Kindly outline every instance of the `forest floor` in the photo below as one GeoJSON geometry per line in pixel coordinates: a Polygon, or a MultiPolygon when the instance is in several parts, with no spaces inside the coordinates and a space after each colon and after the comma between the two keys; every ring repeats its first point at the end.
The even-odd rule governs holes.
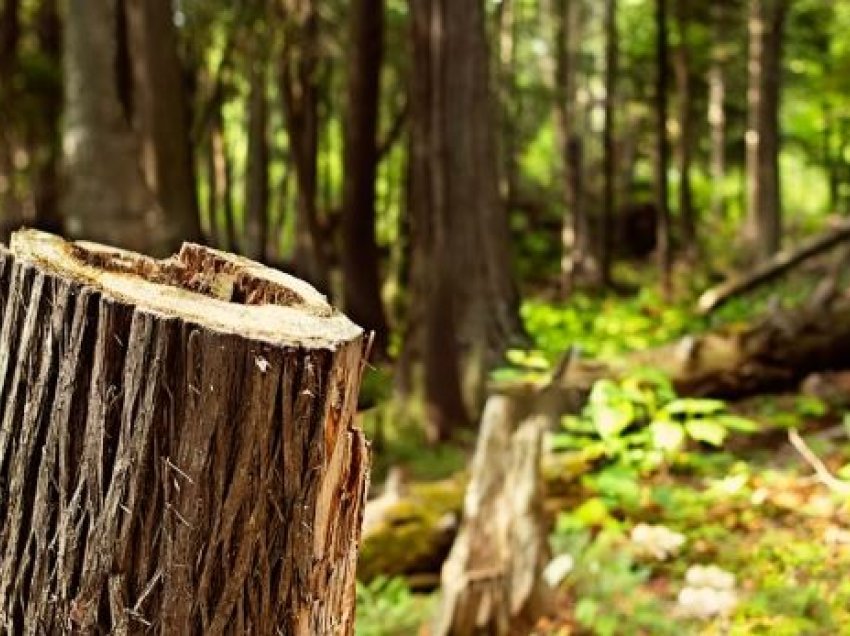
{"type": "MultiPolygon", "coordinates": [[[[731,404],[666,395],[670,388],[641,379],[608,385],[580,416],[565,417],[563,430],[554,432],[550,444],[556,456],[582,458],[561,463],[581,467],[564,478],[565,487],[547,502],[554,522],[551,538],[559,595],[556,610],[539,624],[536,635],[587,634],[850,634],[850,499],[844,479],[850,479],[850,372],[812,377],[794,393],[756,396],[731,404]],[[789,440],[798,431],[808,451],[836,480],[828,485],[789,440]],[[613,436],[599,438],[594,420],[621,421],[613,436]],[[671,425],[652,429],[659,413],[671,414],[675,450],[670,444],[671,425]]],[[[791,306],[809,294],[815,278],[803,272],[728,305],[708,319],[693,312],[693,295],[683,294],[679,302],[665,303],[650,285],[631,298],[578,296],[563,304],[542,300],[526,301],[522,312],[534,344],[532,348],[509,352],[508,364],[493,375],[499,379],[545,377],[567,343],[580,346],[585,356],[606,359],[664,344],[684,335],[747,324],[778,299],[791,306]]],[[[435,595],[413,594],[404,578],[378,578],[358,589],[358,635],[369,636],[425,634],[435,595]]],[[[378,481],[389,466],[403,465],[413,479],[428,480],[462,471],[472,442],[424,451],[419,436],[406,432],[386,434],[375,463],[378,481]]]]}

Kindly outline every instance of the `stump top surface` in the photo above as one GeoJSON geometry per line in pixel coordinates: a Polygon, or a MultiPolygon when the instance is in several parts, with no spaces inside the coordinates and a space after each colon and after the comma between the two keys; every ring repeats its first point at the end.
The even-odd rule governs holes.
{"type": "Polygon", "coordinates": [[[215,330],[275,344],[332,349],[361,335],[362,330],[328,303],[324,295],[302,280],[243,257],[191,243],[184,243],[179,253],[166,259],[159,260],[121,249],[84,241],[68,242],[57,236],[34,230],[21,230],[12,235],[9,251],[17,259],[34,264],[64,278],[98,289],[105,295],[143,310],[179,318],[215,330]]]}

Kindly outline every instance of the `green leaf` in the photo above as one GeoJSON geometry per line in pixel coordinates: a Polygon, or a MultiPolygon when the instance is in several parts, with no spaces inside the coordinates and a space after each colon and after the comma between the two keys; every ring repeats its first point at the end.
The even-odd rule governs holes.
{"type": "Polygon", "coordinates": [[[727,414],[722,414],[712,418],[716,421],[728,429],[743,432],[755,432],[759,430],[759,426],[758,423],[750,419],[735,415],[727,414]]]}
{"type": "Polygon", "coordinates": [[[681,424],[668,420],[655,420],[650,425],[650,430],[654,447],[664,451],[671,452],[680,449],[685,439],[685,431],[681,424]]]}
{"type": "Polygon", "coordinates": [[[703,417],[717,414],[726,410],[726,404],[720,400],[700,398],[680,398],[667,403],[662,410],[671,416],[698,417],[703,417]]]}
{"type": "Polygon", "coordinates": [[[629,426],[635,420],[635,409],[632,403],[625,401],[618,401],[620,402],[609,404],[602,404],[594,405],[592,412],[592,417],[595,428],[601,437],[606,438],[615,437],[629,426]]]}
{"type": "Polygon", "coordinates": [[[692,439],[704,442],[717,447],[721,447],[728,433],[727,428],[715,420],[697,419],[685,422],[685,428],[688,434],[692,439]]]}

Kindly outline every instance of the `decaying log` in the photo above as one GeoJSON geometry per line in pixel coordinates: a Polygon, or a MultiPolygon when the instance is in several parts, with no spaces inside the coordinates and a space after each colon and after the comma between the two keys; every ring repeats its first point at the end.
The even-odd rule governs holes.
{"type": "Polygon", "coordinates": [[[552,425],[547,413],[539,411],[535,392],[530,390],[527,395],[493,395],[487,401],[482,418],[477,447],[472,461],[470,483],[466,493],[460,530],[442,570],[440,603],[432,633],[436,636],[485,634],[495,636],[528,632],[518,631],[532,626],[549,602],[549,591],[541,575],[548,561],[547,524],[545,520],[540,465],[543,433],[552,425]]]}
{"type": "Polygon", "coordinates": [[[362,433],[352,424],[364,352],[363,332],[326,303],[325,298],[305,283],[242,258],[190,244],[163,262],[94,244],[68,243],[50,235],[27,231],[14,234],[10,248],[0,253],[0,633],[349,634],[353,632],[356,554],[370,454],[362,433]]]}
{"type": "Polygon", "coordinates": [[[777,278],[794,267],[837,246],[842,243],[850,240],[850,222],[844,222],[830,230],[807,241],[794,250],[787,249],[782,250],[747,274],[732,279],[703,293],[698,300],[698,309],[705,314],[710,313],[731,299],[777,278]]]}

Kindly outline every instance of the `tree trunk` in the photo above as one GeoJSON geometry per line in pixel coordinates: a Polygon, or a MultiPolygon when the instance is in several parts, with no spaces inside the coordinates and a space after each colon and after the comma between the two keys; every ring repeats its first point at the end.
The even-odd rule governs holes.
{"type": "Polygon", "coordinates": [[[326,292],[329,284],[329,268],[326,257],[317,206],[318,185],[317,172],[319,121],[318,103],[319,99],[319,17],[315,0],[286,0],[284,8],[285,41],[280,67],[280,86],[288,137],[292,148],[292,155],[297,181],[297,201],[296,205],[294,267],[298,274],[326,292]]]}
{"type": "MultiPolygon", "coordinates": [[[[55,89],[49,92],[41,103],[43,126],[41,142],[45,147],[44,156],[39,165],[34,180],[34,193],[35,215],[32,225],[38,229],[56,233],[63,232],[63,221],[59,209],[59,163],[61,155],[61,87],[57,82],[55,89]]],[[[62,27],[57,0],[43,0],[40,4],[37,16],[37,34],[42,54],[57,68],[61,67],[62,44],[61,39],[62,27]]]]}
{"type": "MultiPolygon", "coordinates": [[[[500,355],[512,335],[519,333],[518,298],[512,275],[507,213],[499,198],[492,107],[489,91],[489,68],[483,1],[465,0],[448,3],[430,0],[410,3],[413,28],[413,66],[411,92],[412,151],[411,158],[412,190],[411,200],[415,239],[421,243],[415,252],[415,270],[425,282],[416,286],[422,296],[416,301],[422,305],[426,400],[433,421],[450,425],[455,421],[465,421],[458,406],[456,380],[466,374],[469,400],[477,408],[487,368],[500,355]],[[460,353],[466,373],[462,375],[453,353],[460,353]]],[[[449,433],[439,425],[440,437],[449,433]]]]}
{"type": "Polygon", "coordinates": [[[248,122],[248,152],[245,184],[246,188],[245,205],[245,254],[251,258],[263,262],[267,261],[267,254],[269,227],[269,173],[268,110],[265,66],[263,60],[249,60],[250,70],[250,88],[248,122]]]}
{"type": "Polygon", "coordinates": [[[708,75],[708,122],[710,129],[710,169],[712,185],[711,209],[712,217],[715,221],[725,218],[726,202],[724,193],[726,166],[726,114],[725,99],[726,87],[725,66],[727,62],[726,46],[724,46],[725,12],[722,4],[718,3],[712,8],[714,42],[712,46],[711,59],[708,75]]]}
{"type": "Polygon", "coordinates": [[[189,107],[182,72],[183,64],[178,54],[178,45],[171,0],[126,0],[125,5],[133,82],[132,97],[133,123],[140,143],[141,157],[140,162],[148,185],[155,194],[177,236],[186,240],[198,240],[201,234],[192,149],[190,144],[189,107]]]}
{"type": "Polygon", "coordinates": [[[769,257],[781,247],[782,225],[779,172],[779,119],[782,39],[789,0],[750,0],[749,31],[748,128],[746,135],[747,159],[747,223],[746,234],[759,260],[769,257]]]}
{"type": "Polygon", "coordinates": [[[116,22],[114,3],[109,0],[70,0],[65,19],[65,51],[64,60],[65,104],[63,138],[67,183],[62,204],[69,234],[155,254],[167,253],[180,243],[183,227],[173,216],[166,215],[146,183],[139,165],[138,145],[119,100],[114,71],[116,52],[115,28],[116,22]]]}
{"type": "Polygon", "coordinates": [[[616,207],[616,162],[614,140],[614,121],[617,90],[618,37],[617,28],[617,0],[605,0],[605,11],[605,88],[603,136],[603,181],[600,258],[600,273],[603,284],[607,285],[611,283],[612,254],[614,214],[616,207]]]}
{"type": "Polygon", "coordinates": [[[344,283],[344,309],[359,324],[375,333],[375,353],[382,357],[386,355],[389,334],[381,293],[380,263],[375,226],[376,207],[375,190],[379,158],[377,144],[379,113],[380,81],[383,52],[384,0],[356,0],[351,3],[350,32],[352,42],[348,81],[348,106],[345,131],[344,168],[342,268],[344,283]]]}
{"type": "Polygon", "coordinates": [[[555,119],[562,159],[563,171],[564,214],[562,225],[561,288],[565,295],[581,281],[598,284],[599,273],[594,250],[590,242],[589,225],[583,199],[583,141],[579,126],[576,121],[578,114],[577,96],[582,22],[581,2],[574,0],[553,0],[555,31],[555,119]]]}
{"type": "Polygon", "coordinates": [[[186,243],[177,256],[161,261],[91,243],[70,244],[33,230],[14,235],[10,251],[0,251],[0,352],[0,627],[5,633],[320,634],[353,634],[356,554],[369,461],[368,446],[353,421],[363,358],[362,331],[328,306],[323,297],[305,283],[242,258],[186,243]]]}
{"type": "Polygon", "coordinates": [[[677,159],[679,177],[678,210],[681,227],[681,236],[685,251],[694,256],[698,251],[697,221],[693,203],[690,173],[694,139],[694,123],[692,113],[693,86],[689,45],[690,16],[687,3],[679,2],[676,6],[676,18],[679,34],[679,43],[675,50],[675,61],[674,65],[678,97],[678,115],[679,131],[677,159]]]}
{"type": "Polygon", "coordinates": [[[233,209],[233,178],[229,149],[225,135],[220,100],[213,107],[210,126],[210,150],[212,164],[211,168],[215,174],[214,179],[210,181],[216,184],[211,193],[214,197],[216,210],[221,210],[225,230],[226,248],[231,251],[236,252],[240,251],[233,209]]]}
{"type": "Polygon", "coordinates": [[[14,132],[9,124],[14,116],[13,105],[16,101],[14,92],[18,61],[18,47],[21,33],[20,16],[20,0],[5,0],[0,11],[0,121],[4,122],[0,128],[0,184],[0,221],[2,225],[0,239],[8,239],[8,231],[18,226],[21,221],[13,187],[15,181],[13,159],[15,139],[14,132]]]}
{"type": "Polygon", "coordinates": [[[657,65],[655,99],[656,123],[656,205],[658,210],[657,249],[660,271],[665,292],[669,294],[671,290],[672,248],[668,190],[669,144],[667,132],[667,101],[669,78],[668,36],[667,21],[667,0],[656,0],[656,61],[657,65]]]}

